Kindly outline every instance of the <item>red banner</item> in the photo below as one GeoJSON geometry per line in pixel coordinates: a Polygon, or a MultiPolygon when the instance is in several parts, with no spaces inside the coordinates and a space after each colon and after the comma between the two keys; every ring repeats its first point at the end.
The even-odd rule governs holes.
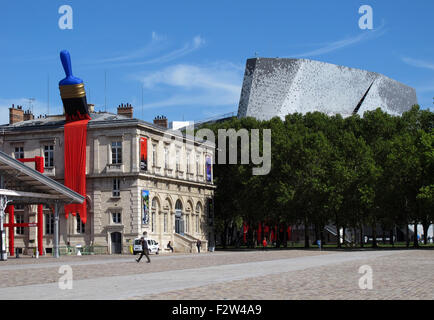
{"type": "Polygon", "coordinates": [[[148,165],[147,157],[147,138],[141,137],[140,140],[140,170],[143,171],[147,171],[147,163],[148,165]]]}

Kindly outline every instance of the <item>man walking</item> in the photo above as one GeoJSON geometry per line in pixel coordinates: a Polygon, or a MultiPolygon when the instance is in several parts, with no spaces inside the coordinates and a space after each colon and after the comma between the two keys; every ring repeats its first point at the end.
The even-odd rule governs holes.
{"type": "Polygon", "coordinates": [[[198,253],[200,253],[201,242],[198,238],[196,245],[197,245],[198,253]]]}
{"type": "Polygon", "coordinates": [[[152,262],[151,261],[149,257],[148,244],[144,237],[141,237],[142,247],[142,251],[140,257],[135,261],[140,262],[140,261],[144,254],[145,255],[148,261],[146,262],[148,263],[152,262]]]}

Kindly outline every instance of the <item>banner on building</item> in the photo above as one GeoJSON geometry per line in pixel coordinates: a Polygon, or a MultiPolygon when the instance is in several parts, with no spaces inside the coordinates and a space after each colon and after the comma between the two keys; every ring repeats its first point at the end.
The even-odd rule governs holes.
{"type": "Polygon", "coordinates": [[[142,224],[146,224],[145,225],[149,224],[149,191],[147,190],[142,190],[141,196],[142,200],[142,224]]]}
{"type": "Polygon", "coordinates": [[[211,182],[212,178],[211,170],[212,166],[212,160],[210,156],[206,156],[206,180],[209,182],[211,182]]]}
{"type": "Polygon", "coordinates": [[[140,140],[140,170],[143,171],[147,171],[148,160],[147,157],[147,138],[141,137],[140,140]]]}

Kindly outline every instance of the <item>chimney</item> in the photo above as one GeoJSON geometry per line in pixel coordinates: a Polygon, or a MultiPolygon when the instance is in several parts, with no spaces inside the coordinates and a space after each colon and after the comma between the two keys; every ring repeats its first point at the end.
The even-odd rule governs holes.
{"type": "Polygon", "coordinates": [[[89,113],[94,113],[95,112],[94,109],[94,104],[87,104],[89,113]]]}
{"type": "Polygon", "coordinates": [[[28,110],[24,112],[24,114],[23,121],[32,120],[34,119],[34,116],[32,112],[30,111],[32,110],[28,110]]]}
{"type": "Polygon", "coordinates": [[[117,109],[117,114],[120,115],[125,116],[129,118],[133,118],[133,107],[131,106],[132,105],[127,103],[127,104],[124,105],[124,104],[119,105],[117,109]]]}
{"type": "Polygon", "coordinates": [[[24,119],[24,111],[22,108],[22,106],[18,106],[18,104],[16,109],[14,106],[14,104],[13,103],[11,108],[8,109],[10,110],[9,115],[9,124],[13,124],[15,123],[22,122],[24,119]]]}
{"type": "Polygon", "coordinates": [[[166,117],[164,116],[158,116],[154,118],[153,123],[156,125],[166,128],[168,128],[168,121],[166,117]]]}

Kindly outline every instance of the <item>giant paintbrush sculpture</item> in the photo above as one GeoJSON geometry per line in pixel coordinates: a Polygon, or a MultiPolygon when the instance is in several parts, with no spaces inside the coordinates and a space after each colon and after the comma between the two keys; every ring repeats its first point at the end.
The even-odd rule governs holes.
{"type": "MultiPolygon", "coordinates": [[[[87,125],[90,119],[88,111],[85,91],[83,81],[73,76],[72,72],[70,56],[68,51],[64,50],[60,54],[61,61],[67,77],[59,82],[59,87],[62,100],[64,107],[66,122],[64,128],[64,164],[65,168],[64,175],[64,185],[86,197],[86,177],[85,173],[86,165],[86,151],[87,125]]],[[[86,201],[81,204],[73,204],[65,205],[65,214],[67,219],[70,212],[74,215],[78,213],[82,222],[86,223],[87,218],[86,201]]]]}
{"type": "Polygon", "coordinates": [[[90,119],[87,106],[86,95],[83,81],[79,78],[73,76],[72,71],[70,55],[68,51],[64,50],[60,53],[61,60],[66,76],[67,77],[59,82],[59,87],[62,100],[64,107],[65,115],[67,121],[81,120],[86,119],[90,119]]]}

